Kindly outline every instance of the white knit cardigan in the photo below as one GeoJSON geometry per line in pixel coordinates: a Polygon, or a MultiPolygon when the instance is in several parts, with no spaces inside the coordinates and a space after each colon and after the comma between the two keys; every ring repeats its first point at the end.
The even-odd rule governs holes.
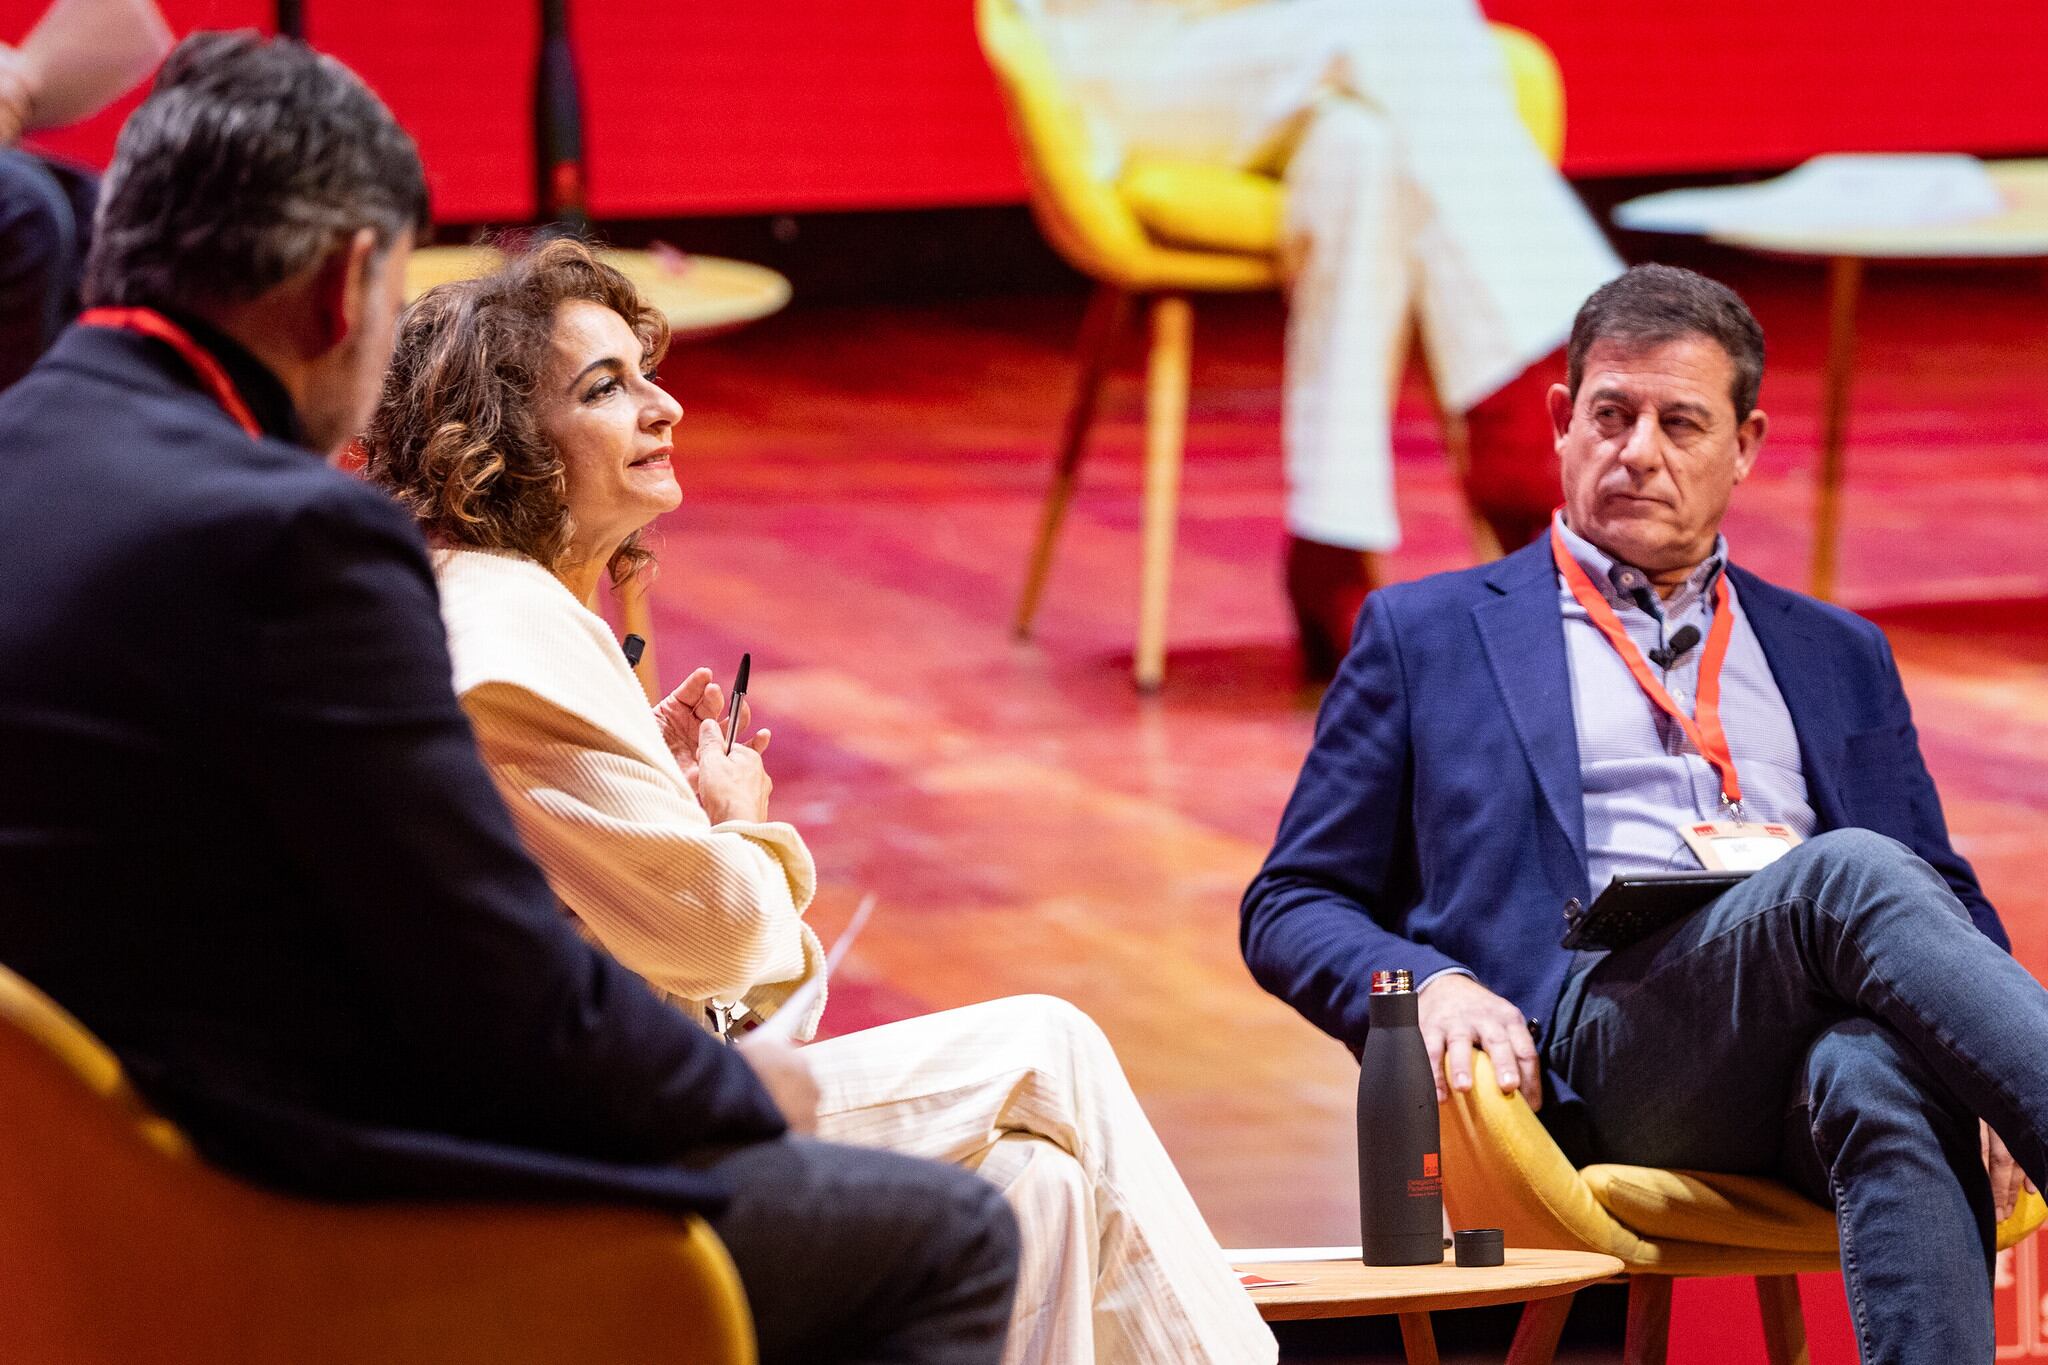
{"type": "MultiPolygon", "coordinates": [[[[678,765],[610,627],[540,563],[515,553],[459,549],[434,554],[457,693],[474,729],[481,753],[522,839],[562,901],[591,938],[702,1021],[706,1002],[741,1002],[762,1014],[771,1013],[799,984],[824,968],[819,939],[800,917],[815,892],[815,865],[795,829],[783,822],[710,821],[678,765]]],[[[808,1039],[824,1009],[822,995],[797,1032],[808,1039]]]]}

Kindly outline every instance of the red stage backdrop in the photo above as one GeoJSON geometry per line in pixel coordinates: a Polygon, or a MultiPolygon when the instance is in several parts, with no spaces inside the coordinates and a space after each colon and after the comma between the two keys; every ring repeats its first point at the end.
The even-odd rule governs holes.
{"type": "MultiPolygon", "coordinates": [[[[629,0],[572,0],[587,100],[591,210],[603,217],[1005,203],[1021,196],[1020,181],[993,91],[974,44],[970,0],[697,0],[656,6],[629,0]]],[[[1568,170],[1578,176],[1786,165],[1825,149],[1959,149],[1990,153],[2048,149],[2048,5],[2032,0],[1932,4],[1917,0],[1719,0],[1707,5],[1642,4],[1639,0],[1488,0],[1489,13],[1537,32],[1561,58],[1569,93],[1568,170]]],[[[312,39],[361,70],[420,138],[444,220],[518,219],[530,214],[528,96],[536,20],[525,0],[304,0],[312,39]]],[[[272,9],[260,0],[163,0],[175,26],[262,24],[272,9]]],[[[98,162],[108,154],[117,116],[47,139],[49,146],[98,162]]],[[[0,0],[0,38],[17,39],[39,7],[36,0],[0,0]]]]}

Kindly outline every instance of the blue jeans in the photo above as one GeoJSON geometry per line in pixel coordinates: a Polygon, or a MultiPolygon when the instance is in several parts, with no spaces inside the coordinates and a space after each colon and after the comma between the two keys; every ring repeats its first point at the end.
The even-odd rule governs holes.
{"type": "Polygon", "coordinates": [[[1846,1285],[1863,1363],[1991,1361],[1994,1224],[1989,1182],[1980,1161],[1976,1117],[1986,1117],[2030,1177],[2048,1189],[2048,991],[1976,929],[1938,874],[1903,845],[1863,830],[1839,830],[1815,838],[1678,924],[1622,951],[1583,955],[1566,981],[1546,1060],[1583,1103],[1575,1126],[1590,1160],[1782,1177],[1837,1213],[1846,1285]]]}
{"type": "Polygon", "coordinates": [[[96,182],[90,175],[15,149],[0,149],[0,389],[6,388],[26,372],[78,310],[78,293],[96,195],[96,182]]]}

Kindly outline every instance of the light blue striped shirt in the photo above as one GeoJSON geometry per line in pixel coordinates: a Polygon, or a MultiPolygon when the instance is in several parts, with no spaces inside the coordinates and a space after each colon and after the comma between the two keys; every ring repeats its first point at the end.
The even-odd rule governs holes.
{"type": "MultiPolygon", "coordinates": [[[[1596,895],[1618,873],[1695,868],[1699,861],[1677,831],[1681,824],[1725,817],[1718,776],[1679,726],[1642,692],[1624,662],[1561,580],[1559,592],[1581,771],[1591,889],[1596,895]]],[[[1721,715],[1742,788],[1745,819],[1786,824],[1804,840],[1816,826],[1793,723],[1771,670],[1730,583],[1729,608],[1735,618],[1721,678],[1721,715]]],[[[1712,587],[1727,561],[1726,538],[1717,538],[1714,553],[1669,599],[1659,599],[1646,573],[1618,562],[1565,526],[1564,544],[1609,602],[1629,636],[1646,656],[1690,624],[1700,640],[1660,675],[1667,693],[1690,716],[1694,714],[1700,664],[1714,612],[1712,587]]]]}

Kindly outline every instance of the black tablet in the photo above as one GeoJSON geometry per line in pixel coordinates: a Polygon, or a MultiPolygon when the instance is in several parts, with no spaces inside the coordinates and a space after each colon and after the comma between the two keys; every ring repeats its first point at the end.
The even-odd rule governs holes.
{"type": "Polygon", "coordinates": [[[1614,949],[1626,947],[1697,910],[1750,875],[1748,871],[1712,871],[1695,869],[1682,871],[1625,874],[1614,878],[1589,908],[1574,914],[1567,910],[1567,930],[1561,942],[1566,949],[1614,949]]]}

